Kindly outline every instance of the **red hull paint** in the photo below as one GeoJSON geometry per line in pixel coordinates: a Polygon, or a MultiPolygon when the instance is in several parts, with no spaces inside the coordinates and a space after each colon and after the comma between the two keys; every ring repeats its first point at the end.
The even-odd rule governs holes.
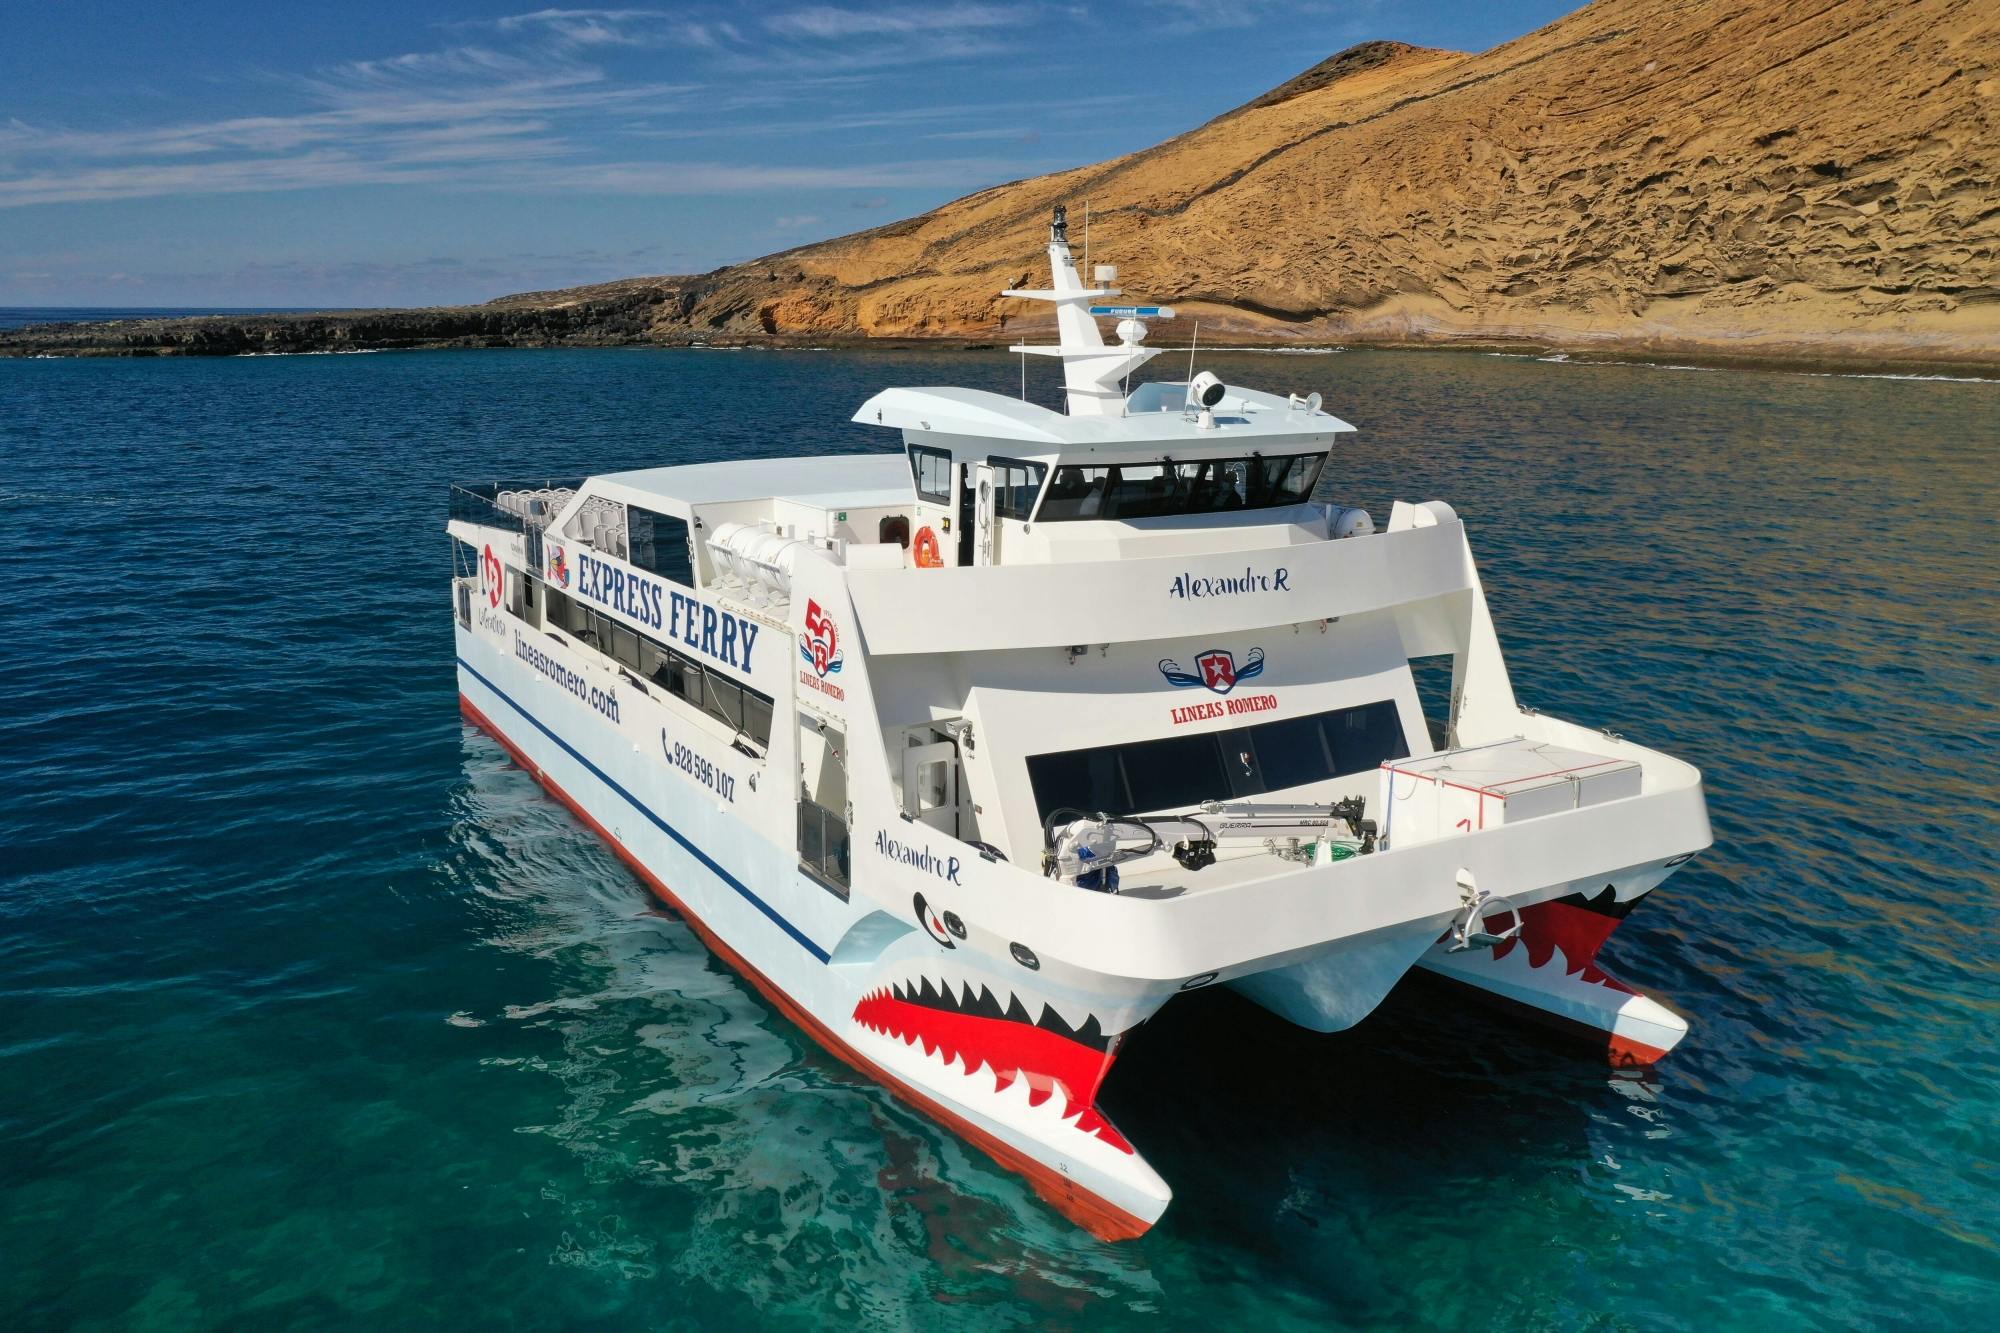
{"type": "Polygon", "coordinates": [[[864,996],[854,1012],[855,1021],[898,1040],[920,1042],[926,1055],[940,1052],[945,1060],[962,1059],[968,1070],[985,1066],[993,1070],[998,1088],[1008,1087],[1019,1078],[1028,1079],[1031,1105],[1040,1105],[1053,1095],[1063,1095],[1068,1112],[1081,1112],[1075,1128],[1080,1132],[1094,1134],[1129,1155],[1136,1151],[1095,1106],[1095,1095],[1115,1059],[1111,1052],[1066,1039],[1032,1024],[936,1009],[896,998],[886,990],[864,996]]]}
{"type": "Polygon", "coordinates": [[[1103,1241],[1132,1239],[1148,1231],[1152,1224],[1079,1187],[1071,1180],[961,1117],[866,1058],[791,999],[709,929],[663,882],[511,741],[503,731],[461,693],[460,710],[470,722],[493,737],[513,758],[581,821],[607,843],[659,899],[681,916],[708,948],[750,981],[770,1003],[833,1055],[888,1089],[891,1093],[981,1149],[1003,1167],[1025,1178],[1037,1194],[1063,1215],[1103,1241]]]}
{"type": "MultiPolygon", "coordinates": [[[[1624,918],[1556,900],[1520,909],[1521,935],[1495,948],[1493,957],[1497,962],[1518,947],[1527,949],[1530,964],[1537,969],[1550,964],[1558,947],[1568,965],[1567,973],[1584,983],[1601,986],[1628,995],[1641,994],[1597,965],[1596,955],[1624,918]]],[[[1461,982],[1457,984],[1498,1002],[1549,1029],[1604,1044],[1611,1064],[1621,1068],[1649,1067],[1663,1059],[1669,1052],[1552,1012],[1461,982]]],[[[1497,931],[1510,923],[1504,915],[1486,918],[1487,929],[1497,931]]]]}
{"type": "MultiPolygon", "coordinates": [[[[1539,969],[1549,964],[1557,947],[1567,961],[1569,974],[1589,984],[1604,986],[1628,994],[1637,994],[1630,987],[1596,967],[1595,958],[1605,942],[1622,922],[1622,918],[1559,901],[1551,901],[1520,909],[1521,934],[1496,947],[1492,956],[1497,963],[1518,947],[1525,947],[1532,967],[1539,969]]],[[[1497,930],[1509,924],[1504,915],[1486,918],[1487,929],[1497,930]]]]}

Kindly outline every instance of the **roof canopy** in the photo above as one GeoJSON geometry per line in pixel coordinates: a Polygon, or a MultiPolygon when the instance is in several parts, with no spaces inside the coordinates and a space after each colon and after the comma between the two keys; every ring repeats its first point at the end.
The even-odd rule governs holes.
{"type": "Polygon", "coordinates": [[[654,497],[696,505],[768,499],[792,500],[828,509],[867,507],[900,503],[908,498],[911,486],[909,464],[901,453],[735,460],[644,469],[602,475],[597,481],[654,497]]]}
{"type": "Polygon", "coordinates": [[[1071,416],[1031,403],[986,391],[960,388],[893,388],[874,395],[852,418],[858,423],[901,429],[913,443],[927,433],[1005,443],[1031,454],[1153,451],[1168,450],[1178,456],[1218,456],[1292,445],[1327,448],[1334,435],[1355,429],[1343,420],[1270,394],[1231,387],[1214,410],[1214,426],[1206,429],[1181,409],[1185,389],[1179,384],[1147,384],[1133,394],[1124,415],[1071,416]]]}

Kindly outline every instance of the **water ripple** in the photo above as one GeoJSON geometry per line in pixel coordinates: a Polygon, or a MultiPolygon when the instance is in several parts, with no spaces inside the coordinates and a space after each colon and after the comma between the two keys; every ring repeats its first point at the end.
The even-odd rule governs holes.
{"type": "Polygon", "coordinates": [[[1105,1091],[1109,1110],[1177,1188],[1166,1223],[1132,1245],[1103,1246],[1057,1220],[1016,1180],[819,1051],[647,896],[625,868],[455,713],[441,523],[445,480],[883,446],[845,423],[852,404],[892,382],[1016,384],[1012,360],[975,354],[450,353],[230,361],[0,364],[0,501],[35,538],[1,633],[0,804],[0,1322],[9,1327],[348,1327],[367,1322],[581,1328],[898,1327],[1674,1327],[1987,1325],[2000,1310],[1995,816],[2000,568],[1992,559],[2000,406],[1993,387],[1354,351],[1333,357],[1226,357],[1225,374],[1325,398],[1356,424],[1324,484],[1344,501],[1447,498],[1469,522],[1524,701],[1681,752],[1705,770],[1718,841],[1620,930],[1606,960],[1692,1016],[1693,1035],[1659,1071],[1626,1075],[1418,985],[1349,1035],[1301,1034],[1224,992],[1177,1001],[1131,1045],[1105,1091]],[[746,400],[794,405],[783,433],[732,409],[746,400]]]}

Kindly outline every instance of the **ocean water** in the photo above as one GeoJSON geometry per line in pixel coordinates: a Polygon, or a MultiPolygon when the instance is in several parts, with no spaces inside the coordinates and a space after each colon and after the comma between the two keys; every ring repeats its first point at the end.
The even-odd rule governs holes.
{"type": "Polygon", "coordinates": [[[1994,696],[2000,692],[2000,387],[1385,353],[1211,358],[1224,378],[1324,395],[1355,424],[1324,489],[1383,513],[1391,498],[1448,499],[1468,521],[1523,701],[1679,752],[1706,770],[1718,842],[1626,922],[1604,960],[1692,1016],[1694,1033],[1656,1072],[1637,1076],[1446,996],[1403,991],[1353,1033],[1314,1037],[1220,991],[1178,999],[1129,1046],[1102,1101],[1178,1192],[1163,1223],[1136,1243],[1101,1245],[1044,1208],[1024,1185],[820,1051],[724,966],[455,708],[443,521],[448,480],[883,446],[846,418],[870,391],[896,383],[1016,385],[1004,354],[486,351],[221,360],[0,361],[0,505],[12,520],[14,585],[0,616],[0,1329],[1473,1328],[1571,1329],[1978,1328],[2000,1320],[2000,973],[1994,696]]]}

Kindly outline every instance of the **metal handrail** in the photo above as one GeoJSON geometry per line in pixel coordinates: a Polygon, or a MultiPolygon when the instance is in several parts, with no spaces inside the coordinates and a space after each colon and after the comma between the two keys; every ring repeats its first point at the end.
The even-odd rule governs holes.
{"type": "Polygon", "coordinates": [[[499,506],[498,497],[501,492],[567,489],[573,492],[581,489],[587,478],[575,477],[450,483],[448,517],[517,532],[525,531],[529,525],[524,516],[499,506]]]}
{"type": "Polygon", "coordinates": [[[582,488],[587,478],[545,478],[538,480],[499,480],[487,482],[454,482],[449,487],[449,515],[451,519],[487,526],[496,526],[506,531],[522,534],[525,540],[527,568],[541,571],[544,561],[541,537],[556,516],[552,511],[533,518],[499,504],[499,495],[504,492],[531,492],[541,490],[562,490],[574,493],[582,488]]]}

